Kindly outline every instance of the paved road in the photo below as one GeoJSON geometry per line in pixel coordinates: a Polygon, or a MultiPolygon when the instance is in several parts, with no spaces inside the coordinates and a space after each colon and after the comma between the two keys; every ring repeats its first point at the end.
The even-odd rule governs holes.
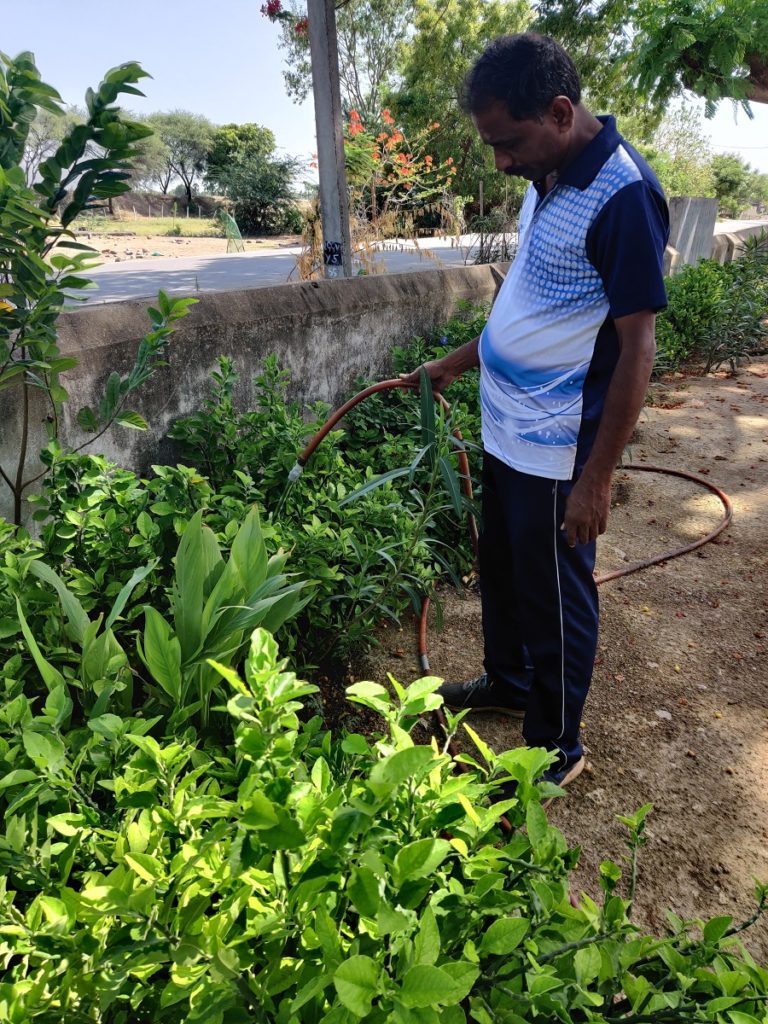
{"type": "MultiPolygon", "coordinates": [[[[151,298],[160,288],[169,293],[191,295],[204,291],[241,289],[268,286],[298,280],[296,273],[291,276],[300,248],[294,247],[246,254],[229,254],[201,257],[167,258],[158,257],[106,264],[88,273],[97,288],[79,294],[88,297],[89,303],[151,298]]],[[[431,239],[420,241],[418,250],[410,241],[402,244],[385,243],[382,256],[389,272],[429,270],[442,266],[459,266],[471,261],[471,252],[475,237],[463,236],[459,247],[453,239],[431,239]]]]}

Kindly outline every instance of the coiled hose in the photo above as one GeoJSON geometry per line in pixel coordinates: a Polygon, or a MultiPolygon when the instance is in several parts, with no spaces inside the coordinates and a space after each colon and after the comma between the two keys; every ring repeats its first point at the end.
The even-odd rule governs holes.
{"type": "MultiPolygon", "coordinates": [[[[709,481],[689,471],[645,464],[624,466],[626,470],[664,474],[688,480],[710,491],[720,500],[724,510],[721,520],[715,528],[697,541],[630,564],[596,577],[595,582],[599,585],[687,554],[709,543],[729,526],[733,513],[732,503],[728,495],[709,481]]],[[[289,483],[298,479],[312,454],[327,435],[349,411],[372,394],[397,388],[413,390],[415,386],[398,378],[382,381],[365,388],[334,411],[302,451],[289,475],[289,483]]],[[[431,672],[427,651],[427,619],[431,600],[425,596],[422,603],[418,629],[418,651],[421,670],[427,673],[431,672]]],[[[458,449],[460,476],[465,496],[472,500],[472,488],[466,451],[458,449]]],[[[468,526],[473,552],[478,557],[478,532],[475,517],[468,513],[468,526]]],[[[440,726],[447,735],[447,721],[441,707],[434,712],[440,726]]],[[[433,392],[434,398],[447,413],[451,406],[439,392],[433,392]]],[[[451,743],[448,748],[455,762],[463,772],[469,769],[460,761],[455,761],[456,752],[451,743]]],[[[506,834],[512,831],[507,819],[502,815],[499,823],[506,834]]],[[[453,430],[453,436],[461,442],[462,436],[459,430],[453,430]]]]}

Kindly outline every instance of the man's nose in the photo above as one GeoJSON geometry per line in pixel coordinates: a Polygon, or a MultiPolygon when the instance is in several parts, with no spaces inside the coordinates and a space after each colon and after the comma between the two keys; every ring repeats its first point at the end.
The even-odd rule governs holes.
{"type": "Polygon", "coordinates": [[[508,154],[498,151],[494,151],[494,157],[496,169],[501,172],[505,172],[510,167],[514,166],[514,161],[508,154]]]}

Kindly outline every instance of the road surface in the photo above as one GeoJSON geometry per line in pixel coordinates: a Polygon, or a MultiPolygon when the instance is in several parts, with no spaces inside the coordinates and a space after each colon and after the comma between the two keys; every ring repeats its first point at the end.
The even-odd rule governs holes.
{"type": "MultiPolygon", "coordinates": [[[[87,273],[95,288],[77,293],[91,303],[151,298],[161,289],[171,294],[192,296],[201,292],[261,287],[299,280],[294,268],[301,248],[294,247],[249,253],[177,258],[156,257],[106,264],[87,273]]],[[[462,236],[458,246],[455,238],[426,239],[419,242],[418,249],[411,241],[383,243],[381,255],[388,272],[422,271],[471,263],[477,236],[462,236]]]]}

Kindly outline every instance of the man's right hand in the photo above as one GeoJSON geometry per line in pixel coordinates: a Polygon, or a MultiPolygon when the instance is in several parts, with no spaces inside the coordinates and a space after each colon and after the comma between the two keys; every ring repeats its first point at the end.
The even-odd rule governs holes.
{"type": "Polygon", "coordinates": [[[400,380],[415,388],[419,388],[421,381],[421,368],[425,369],[431,381],[433,390],[441,393],[462,374],[458,371],[452,369],[445,359],[427,361],[424,365],[409,373],[400,373],[400,380]]]}
{"type": "MultiPolygon", "coordinates": [[[[431,381],[433,390],[441,393],[455,381],[463,372],[479,365],[478,346],[480,338],[477,337],[468,342],[439,359],[426,362],[422,366],[427,372],[431,381]]],[[[410,373],[400,374],[400,380],[417,389],[420,385],[420,376],[421,366],[410,373]]]]}

